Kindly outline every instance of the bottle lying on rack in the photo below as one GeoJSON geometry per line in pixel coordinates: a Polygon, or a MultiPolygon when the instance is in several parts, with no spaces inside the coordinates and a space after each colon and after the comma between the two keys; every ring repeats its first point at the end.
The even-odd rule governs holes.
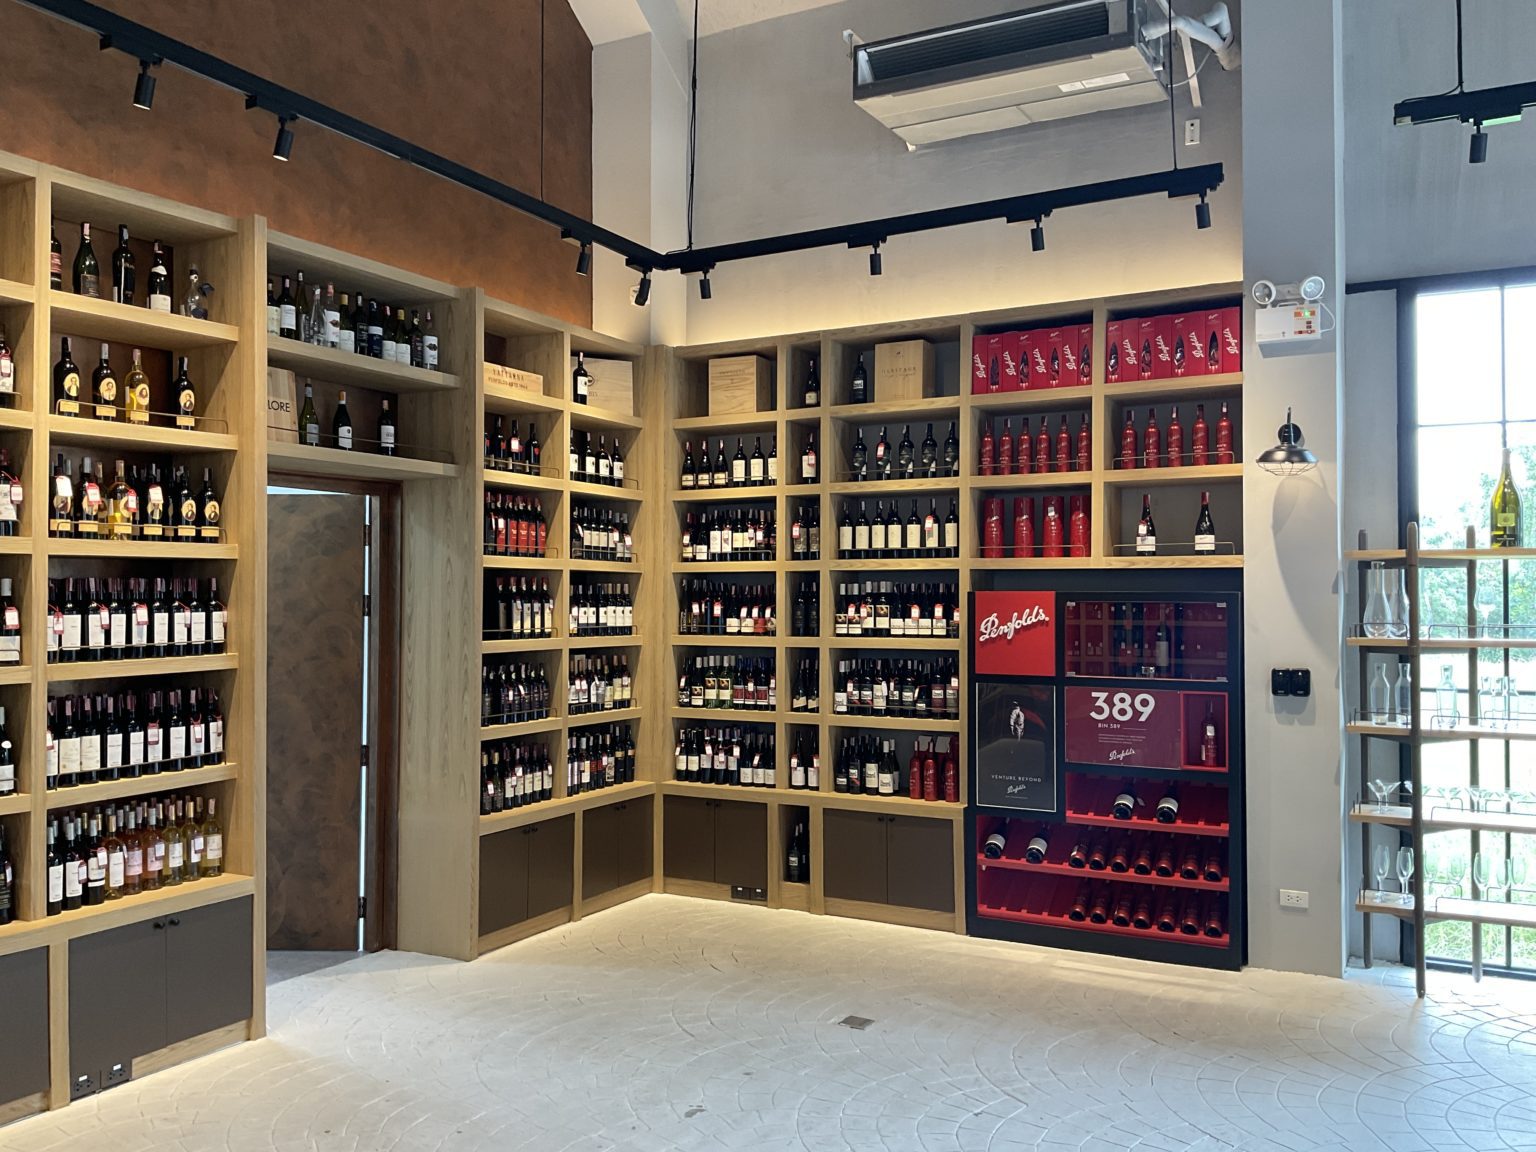
{"type": "Polygon", "coordinates": [[[45,787],[50,790],[212,766],[224,761],[224,718],[216,689],[160,686],[133,688],[113,692],[52,696],[47,700],[47,715],[45,787]]]}
{"type": "Polygon", "coordinates": [[[813,575],[796,579],[791,608],[791,635],[798,637],[817,637],[821,635],[820,620],[820,577],[813,575]]]}
{"type": "Polygon", "coordinates": [[[599,560],[629,563],[634,562],[633,537],[629,512],[611,507],[593,504],[575,503],[571,511],[571,554],[573,559],[599,560]]]}
{"type": "Polygon", "coordinates": [[[790,529],[791,552],[790,559],[797,561],[812,561],[821,559],[821,529],[817,504],[801,502],[793,511],[790,529]]]}
{"type": "Polygon", "coordinates": [[[549,637],[554,635],[554,604],[547,577],[517,577],[498,574],[493,577],[488,574],[485,581],[483,635],[485,639],[517,639],[549,637]]]}
{"type": "Polygon", "coordinates": [[[227,847],[215,797],[188,796],[181,798],[146,799],[122,805],[67,811],[50,816],[47,828],[46,869],[46,910],[47,916],[222,875],[227,847]]]}
{"type": "Polygon", "coordinates": [[[677,704],[678,708],[733,709],[771,711],[777,708],[777,686],[773,659],[769,657],[744,657],[710,654],[686,658],[679,678],[677,704]]]}
{"type": "Polygon", "coordinates": [[[187,467],[165,464],[171,482],[163,484],[159,465],[151,464],[142,472],[137,464],[130,469],[119,459],[112,479],[95,472],[93,457],[83,456],[78,483],[68,462],[61,452],[56,458],[49,524],[49,535],[62,538],[175,541],[185,543],[220,543],[223,538],[221,501],[213,482],[211,468],[204,468],[201,488],[194,488],[187,467]]]}
{"type": "Polygon", "coordinates": [[[886,660],[855,659],[839,661],[834,686],[834,715],[888,716],[929,719],[958,719],[960,686],[957,661],[951,659],[929,660],[886,660]]]}
{"type": "Polygon", "coordinates": [[[886,581],[855,581],[838,584],[835,604],[834,635],[903,638],[955,638],[959,637],[958,586],[954,583],[909,583],[886,581]]]}
{"type": "Polygon", "coordinates": [[[797,660],[792,683],[790,711],[806,713],[816,713],[820,711],[820,668],[818,655],[814,654],[797,660]]]}
{"type": "Polygon", "coordinates": [[[486,555],[518,557],[542,557],[546,555],[548,526],[540,497],[489,491],[484,495],[484,551],[486,555]]]}
{"type": "Polygon", "coordinates": [[[544,719],[551,715],[552,694],[546,669],[543,664],[518,661],[504,658],[487,657],[482,666],[481,724],[485,726],[519,723],[544,719]]]}
{"type": "Polygon", "coordinates": [[[634,609],[632,589],[628,583],[616,582],[600,584],[573,583],[570,595],[570,614],[569,627],[571,636],[620,636],[634,634],[634,609]]]}
{"type": "Polygon", "coordinates": [[[817,729],[802,729],[796,731],[789,758],[789,787],[794,790],[820,791],[820,768],[819,735],[817,729]]]}
{"type": "Polygon", "coordinates": [[[912,752],[904,771],[896,752],[896,740],[870,735],[852,735],[842,739],[834,776],[834,791],[855,794],[906,795],[913,799],[958,802],[958,766],[953,739],[949,737],[929,737],[927,749],[922,748],[922,737],[914,738],[912,752]],[[944,740],[945,751],[939,751],[939,740],[944,740]]]}
{"type": "Polygon", "coordinates": [[[636,768],[636,747],[629,723],[605,727],[584,727],[567,735],[567,795],[575,795],[635,781],[636,768]]]}
{"type": "Polygon", "coordinates": [[[484,466],[489,469],[536,475],[542,472],[542,446],[538,438],[535,424],[530,418],[526,440],[520,433],[517,419],[513,418],[508,432],[502,415],[496,414],[484,435],[484,466]]]}
{"type": "Polygon", "coordinates": [[[909,513],[904,522],[900,515],[897,500],[891,500],[889,515],[885,511],[883,501],[876,501],[873,519],[869,513],[867,501],[860,499],[856,517],[850,507],[852,501],[844,500],[838,527],[838,555],[840,559],[931,559],[957,557],[959,550],[959,523],[956,497],[951,497],[948,515],[940,520],[936,497],[929,497],[929,511],[920,517],[917,498],[911,500],[909,513]]]}
{"type": "Polygon", "coordinates": [[[571,716],[630,708],[634,705],[633,682],[627,656],[571,654],[567,698],[567,714],[571,716]]]}
{"type": "Polygon", "coordinates": [[[625,479],[625,463],[617,435],[615,435],[612,448],[608,447],[606,434],[599,434],[595,440],[591,431],[572,429],[569,459],[570,478],[580,482],[622,487],[625,479]]]}
{"type": "Polygon", "coordinates": [[[719,785],[774,788],[778,785],[772,732],[738,727],[688,727],[680,728],[674,754],[674,779],[684,781],[719,785]]]}
{"type": "Polygon", "coordinates": [[[678,486],[684,490],[719,489],[766,486],[778,484],[778,462],[776,437],[770,437],[770,449],[764,453],[761,435],[757,435],[750,455],[746,452],[743,437],[737,436],[734,454],[727,455],[725,438],[720,438],[718,452],[712,460],[709,454],[707,437],[701,441],[699,454],[696,458],[691,441],[685,441],[678,486]]]}
{"type": "Polygon", "coordinates": [[[1067,919],[1073,922],[1157,932],[1220,939],[1228,935],[1220,895],[1152,889],[1135,885],[1083,881],[1067,907],[1067,919]]]}
{"type": "Polygon", "coordinates": [[[64,577],[48,581],[47,662],[126,660],[222,654],[227,649],[228,609],[219,596],[218,579],[64,577]]]}
{"type": "Polygon", "coordinates": [[[1052,830],[1041,827],[1039,833],[1052,841],[1052,849],[1057,841],[1071,845],[1064,861],[1068,867],[1166,879],[1176,877],[1188,881],[1222,882],[1226,875],[1221,841],[1206,837],[1153,833],[1111,834],[1068,826],[1052,830]]]}
{"type": "Polygon", "coordinates": [[[679,632],[683,634],[774,636],[776,627],[772,585],[745,585],[684,578],[679,586],[679,632]]]}
{"type": "Polygon", "coordinates": [[[483,743],[481,750],[481,816],[514,809],[550,799],[553,794],[554,772],[547,744],[524,741],[504,741],[483,743]]]}
{"type": "Polygon", "coordinates": [[[697,513],[687,512],[682,531],[682,558],[684,562],[716,562],[771,561],[777,554],[775,515],[771,508],[719,508],[697,513]]]}

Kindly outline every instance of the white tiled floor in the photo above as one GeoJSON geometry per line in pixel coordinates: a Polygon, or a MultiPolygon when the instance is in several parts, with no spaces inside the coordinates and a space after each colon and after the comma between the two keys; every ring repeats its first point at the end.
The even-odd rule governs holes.
{"type": "Polygon", "coordinates": [[[271,989],[271,1036],[0,1132],[4,1152],[184,1150],[358,1152],[652,1149],[1039,1149],[1358,1150],[1536,1149],[1536,988],[1434,975],[1432,1000],[1418,1003],[1403,973],[1385,969],[1340,981],[1256,971],[1231,974],[1136,964],[792,913],[654,895],[464,965],[401,954],[378,954],[282,981],[271,989]],[[874,1020],[865,1032],[837,1025],[848,1014],[874,1020]]]}

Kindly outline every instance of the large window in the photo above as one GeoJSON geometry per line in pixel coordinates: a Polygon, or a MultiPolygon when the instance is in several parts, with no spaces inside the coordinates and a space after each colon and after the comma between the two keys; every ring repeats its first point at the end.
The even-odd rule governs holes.
{"type": "MultiPolygon", "coordinates": [[[[1524,270],[1469,283],[1404,290],[1399,317],[1411,330],[1411,361],[1403,374],[1403,465],[1400,476],[1403,517],[1418,519],[1424,547],[1462,547],[1471,526],[1481,547],[1488,544],[1489,507],[1505,446],[1511,450],[1513,475],[1522,497],[1522,544],[1536,545],[1536,330],[1536,271],[1524,270]]],[[[1470,615],[1464,570],[1430,569],[1422,575],[1420,611],[1430,635],[1464,635],[1471,621],[1480,634],[1536,640],[1536,561],[1481,564],[1470,615]]],[[[1429,743],[1423,750],[1425,788],[1462,788],[1465,804],[1475,788],[1509,790],[1527,812],[1536,809],[1536,742],[1480,740],[1475,765],[1470,742],[1429,743]]],[[[1536,837],[1444,832],[1427,837],[1424,879],[1430,895],[1472,894],[1475,859],[1512,861],[1519,887],[1480,896],[1536,904],[1536,837]]],[[[1474,671],[1463,652],[1425,660],[1421,692],[1432,690],[1448,668],[1460,692],[1460,715],[1468,716],[1472,693],[1491,703],[1506,676],[1518,693],[1513,705],[1536,725],[1536,650],[1482,651],[1474,671]]],[[[1481,959],[1485,967],[1536,975],[1536,930],[1482,926],[1481,959]]],[[[1431,921],[1425,940],[1429,961],[1462,965],[1473,960],[1475,925],[1431,921]]]]}

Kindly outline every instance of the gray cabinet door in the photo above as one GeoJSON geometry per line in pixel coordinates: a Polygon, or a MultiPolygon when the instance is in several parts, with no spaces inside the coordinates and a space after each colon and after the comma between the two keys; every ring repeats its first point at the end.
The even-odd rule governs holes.
{"type": "Polygon", "coordinates": [[[590,899],[610,891],[619,885],[619,851],[620,805],[589,809],[583,815],[583,844],[582,899],[590,899]]]}
{"type": "Polygon", "coordinates": [[[178,913],[166,918],[166,1043],[175,1043],[250,1019],[252,1006],[252,898],[244,897],[178,913]]]}
{"type": "Polygon", "coordinates": [[[574,816],[566,816],[531,826],[528,872],[527,914],[531,918],[571,906],[573,897],[574,835],[574,816]]]}
{"type": "Polygon", "coordinates": [[[886,816],[874,813],[827,808],[823,817],[823,879],[825,897],[885,904],[888,897],[886,816]]]}
{"type": "MultiPolygon", "coordinates": [[[[167,1040],[167,918],[161,917],[74,939],[69,942],[69,1062],[71,1080],[88,1074],[98,1089],[104,1085],[103,1071],[166,1046],[167,1040]]],[[[247,996],[249,992],[249,971],[247,967],[247,996]]]]}
{"type": "Polygon", "coordinates": [[[49,1086],[48,1003],[47,948],[39,948],[0,958],[0,1039],[0,1105],[46,1091],[49,1086]]]}
{"type": "Polygon", "coordinates": [[[526,827],[511,829],[480,838],[479,913],[479,935],[485,936],[528,919],[528,879],[530,831],[526,827]]]}
{"type": "Polygon", "coordinates": [[[953,825],[946,820],[898,815],[888,817],[888,899],[891,904],[946,913],[954,912],[954,868],[953,825]]]}

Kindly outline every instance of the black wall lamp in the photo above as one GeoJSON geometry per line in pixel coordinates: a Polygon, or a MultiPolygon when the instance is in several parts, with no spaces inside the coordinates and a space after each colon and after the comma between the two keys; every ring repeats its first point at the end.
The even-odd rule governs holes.
{"type": "Polygon", "coordinates": [[[156,83],[156,78],[151,72],[154,61],[146,59],[140,61],[140,72],[135,83],[133,102],[134,107],[144,110],[152,110],[156,83]]]}
{"type": "Polygon", "coordinates": [[[1301,474],[1317,466],[1318,460],[1314,453],[1306,448],[1302,429],[1292,421],[1291,410],[1288,406],[1286,421],[1278,430],[1279,441],[1276,446],[1261,453],[1255,462],[1267,471],[1280,476],[1287,476],[1301,474]]]}

